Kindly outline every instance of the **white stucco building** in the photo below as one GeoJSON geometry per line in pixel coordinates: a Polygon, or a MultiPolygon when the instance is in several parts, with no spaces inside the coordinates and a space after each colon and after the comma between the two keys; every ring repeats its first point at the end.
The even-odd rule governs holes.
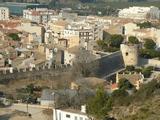
{"type": "Polygon", "coordinates": [[[9,20],[9,8],[5,7],[0,7],[0,20],[9,20]]]}
{"type": "Polygon", "coordinates": [[[80,23],[76,22],[78,23],[72,23],[72,24],[67,26],[63,33],[63,36],[66,38],[70,36],[73,36],[79,38],[76,40],[80,43],[78,44],[83,47],[87,50],[92,50],[95,45],[96,41],[98,40],[102,40],[103,38],[103,26],[99,23],[100,24],[96,23],[98,24],[94,23],[88,23],[86,22],[82,23],[78,22],[80,23]]]}
{"type": "Polygon", "coordinates": [[[91,120],[86,113],[86,107],[85,106],[81,106],[81,110],[69,109],[54,109],[53,112],[53,120],[91,120]]]}
{"type": "Polygon", "coordinates": [[[140,29],[139,25],[138,27],[136,23],[128,23],[123,26],[124,34],[125,35],[129,36],[133,35],[133,31],[137,29],[140,29]]]}
{"type": "Polygon", "coordinates": [[[46,8],[37,8],[35,9],[29,9],[23,10],[23,18],[30,20],[33,22],[42,23],[46,23],[50,20],[53,15],[54,17],[55,11],[54,10],[50,10],[46,8]]]}
{"type": "Polygon", "coordinates": [[[154,19],[160,19],[160,12],[159,8],[153,6],[149,7],[142,7],[135,6],[127,8],[126,8],[119,11],[118,16],[122,18],[126,18],[137,19],[145,19],[149,18],[154,19]]]}

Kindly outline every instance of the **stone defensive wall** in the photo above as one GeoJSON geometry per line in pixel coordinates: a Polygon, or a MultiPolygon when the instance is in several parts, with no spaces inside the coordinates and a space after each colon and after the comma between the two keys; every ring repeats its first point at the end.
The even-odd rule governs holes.
{"type": "Polygon", "coordinates": [[[20,69],[9,67],[11,68],[0,69],[0,84],[4,84],[10,81],[11,80],[29,79],[40,78],[43,76],[43,78],[48,77],[53,77],[58,75],[69,70],[70,68],[69,66],[61,65],[40,65],[42,66],[38,66],[33,68],[20,68],[20,69]]]}

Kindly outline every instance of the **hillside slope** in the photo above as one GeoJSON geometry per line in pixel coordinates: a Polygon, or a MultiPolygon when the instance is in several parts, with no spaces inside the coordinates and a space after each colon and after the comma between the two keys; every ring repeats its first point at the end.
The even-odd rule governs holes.
{"type": "Polygon", "coordinates": [[[131,104],[130,106],[126,107],[125,106],[117,107],[113,108],[113,109],[110,113],[111,116],[113,116],[119,120],[160,120],[160,96],[155,96],[151,98],[144,101],[144,102],[140,104],[136,103],[138,104],[131,104]]]}
{"type": "Polygon", "coordinates": [[[116,94],[120,97],[118,98],[116,97],[112,100],[117,101],[118,104],[115,104],[109,114],[111,115],[109,116],[113,116],[119,120],[160,120],[160,83],[159,77],[158,80],[153,80],[150,82],[141,86],[141,88],[137,91],[134,92],[131,96],[127,96],[122,94],[116,94]]]}

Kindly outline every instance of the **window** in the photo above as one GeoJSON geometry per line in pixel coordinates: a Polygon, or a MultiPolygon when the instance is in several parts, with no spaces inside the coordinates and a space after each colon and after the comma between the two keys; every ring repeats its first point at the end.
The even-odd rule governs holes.
{"type": "Polygon", "coordinates": [[[61,113],[59,113],[59,120],[61,120],[61,113]]]}
{"type": "Polygon", "coordinates": [[[66,117],[69,118],[70,118],[70,115],[66,114],[66,117]]]}
{"type": "Polygon", "coordinates": [[[126,52],[126,56],[128,56],[128,52],[126,52]]]}
{"type": "Polygon", "coordinates": [[[80,120],[83,120],[82,116],[81,118],[80,116],[80,120]]]}
{"type": "Polygon", "coordinates": [[[74,120],[78,120],[77,116],[76,115],[74,120]]]}

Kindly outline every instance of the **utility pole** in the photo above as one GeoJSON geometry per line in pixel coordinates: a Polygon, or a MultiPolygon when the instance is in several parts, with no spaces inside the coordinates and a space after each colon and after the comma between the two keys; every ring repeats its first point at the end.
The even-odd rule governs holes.
{"type": "Polygon", "coordinates": [[[27,109],[27,117],[29,115],[28,106],[28,99],[30,98],[27,98],[27,107],[26,105],[27,109]]]}
{"type": "MultiPolygon", "coordinates": [[[[26,87],[27,95],[27,101],[25,102],[27,102],[26,106],[27,110],[27,117],[29,115],[28,106],[29,95],[28,91],[29,92],[27,88],[26,87]]],[[[27,86],[28,84],[28,79],[27,81],[27,86]]]]}
{"type": "MultiPolygon", "coordinates": [[[[27,110],[27,116],[30,116],[32,114],[29,114],[29,105],[28,105],[30,97],[31,92],[28,90],[28,88],[26,88],[27,90],[27,101],[25,102],[27,102],[26,106],[27,110]]],[[[28,85],[28,79],[27,81],[27,85],[28,85]]],[[[27,87],[28,87],[29,86],[27,86],[27,87]]]]}

